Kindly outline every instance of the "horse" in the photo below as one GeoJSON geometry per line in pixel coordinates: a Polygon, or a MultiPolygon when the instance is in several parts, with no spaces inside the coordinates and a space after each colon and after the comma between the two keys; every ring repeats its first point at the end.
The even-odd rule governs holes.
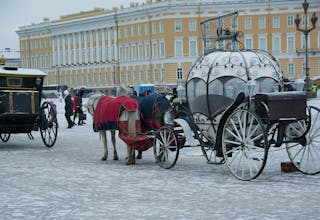
{"type": "MultiPolygon", "coordinates": [[[[94,130],[100,132],[104,146],[104,154],[101,160],[107,160],[108,155],[108,151],[106,134],[106,130],[111,130],[111,138],[113,146],[114,160],[118,160],[115,137],[115,131],[120,129],[119,134],[120,138],[124,140],[127,143],[131,143],[130,148],[127,144],[127,164],[135,164],[135,153],[134,149],[137,149],[139,152],[137,159],[141,159],[141,152],[149,148],[153,143],[151,139],[142,136],[136,137],[138,131],[145,133],[152,130],[156,130],[164,124],[164,116],[165,112],[170,111],[170,102],[163,95],[155,94],[150,96],[140,97],[131,95],[130,98],[138,101],[139,105],[139,112],[138,116],[135,111],[126,111],[123,117],[127,119],[128,125],[121,129],[115,125],[109,123],[107,127],[103,127],[104,125],[99,129],[95,128],[94,124],[94,130]],[[136,122],[139,120],[140,123],[137,131],[136,122]],[[129,134],[123,134],[127,132],[129,134]]],[[[107,97],[101,94],[97,94],[91,96],[85,106],[86,106],[90,115],[95,116],[95,112],[98,105],[101,99],[112,99],[111,97],[107,97]]],[[[119,120],[119,124],[123,124],[123,120],[120,115],[119,120]]],[[[104,112],[109,114],[111,112],[104,112]]]]}
{"type": "MultiPolygon", "coordinates": [[[[116,146],[115,131],[118,130],[118,124],[121,117],[127,119],[128,123],[128,130],[129,134],[133,135],[136,133],[134,123],[139,118],[138,110],[138,106],[137,101],[126,95],[130,95],[130,91],[122,87],[117,90],[119,97],[115,98],[101,94],[95,94],[90,96],[86,104],[84,105],[87,109],[89,114],[93,116],[94,120],[93,128],[95,132],[99,132],[101,138],[104,146],[104,151],[103,155],[101,159],[103,161],[107,160],[108,156],[107,138],[106,132],[108,129],[111,133],[111,139],[113,147],[113,160],[119,160],[116,146]],[[100,123],[99,118],[104,117],[105,120],[100,123]],[[120,115],[120,111],[125,112],[125,115],[120,115]],[[113,119],[107,118],[110,114],[113,119]],[[97,116],[99,112],[100,116],[97,116]]],[[[134,150],[127,145],[127,165],[135,164],[135,159],[134,150]]]]}

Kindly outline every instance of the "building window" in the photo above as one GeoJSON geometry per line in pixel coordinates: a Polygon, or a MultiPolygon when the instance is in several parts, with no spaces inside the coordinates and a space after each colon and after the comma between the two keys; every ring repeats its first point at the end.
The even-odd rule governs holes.
{"type": "Polygon", "coordinates": [[[287,26],[290,27],[294,27],[294,16],[290,15],[292,16],[288,16],[287,19],[287,26]]]}
{"type": "Polygon", "coordinates": [[[136,70],[134,70],[133,73],[133,77],[132,81],[133,79],[133,84],[135,84],[137,80],[137,76],[136,73],[137,75],[136,70]]]}
{"type": "Polygon", "coordinates": [[[183,55],[182,40],[178,39],[180,40],[175,40],[175,57],[182,57],[183,55]]]}
{"type": "Polygon", "coordinates": [[[164,33],[165,29],[164,31],[164,23],[165,22],[161,21],[159,23],[159,31],[160,33],[164,33]]]}
{"type": "Polygon", "coordinates": [[[138,58],[139,60],[143,59],[143,46],[144,45],[140,44],[138,46],[138,58]]]}
{"type": "Polygon", "coordinates": [[[145,24],[145,35],[149,35],[149,24],[145,24]]]}
{"type": "Polygon", "coordinates": [[[134,44],[132,45],[131,45],[132,59],[132,60],[136,60],[136,45],[134,44]]]}
{"type": "Polygon", "coordinates": [[[189,39],[189,56],[197,56],[197,39],[195,38],[191,39],[189,39]]]}
{"type": "Polygon", "coordinates": [[[136,28],[137,27],[133,26],[131,28],[131,35],[132,37],[136,36],[136,28]]]}
{"type": "Polygon", "coordinates": [[[121,46],[119,46],[119,60],[122,61],[123,61],[124,56],[123,55],[123,47],[121,46]]]}
{"type": "Polygon", "coordinates": [[[287,37],[287,52],[294,52],[295,50],[295,35],[293,34],[289,35],[287,37]]]}
{"type": "Polygon", "coordinates": [[[182,67],[178,67],[177,70],[177,80],[182,80],[183,78],[183,74],[182,67]]]}
{"type": "Polygon", "coordinates": [[[153,75],[154,79],[154,83],[157,83],[158,81],[158,73],[157,69],[154,69],[154,77],[153,75]]]}
{"type": "MultiPolygon", "coordinates": [[[[165,81],[165,68],[162,68],[161,71],[161,80],[160,78],[162,85],[165,81]]],[[[319,66],[320,68],[320,65],[319,66]]]]}
{"type": "Polygon", "coordinates": [[[130,83],[130,72],[128,70],[126,73],[126,83],[130,83]]]}
{"type": "Polygon", "coordinates": [[[252,29],[252,18],[250,17],[246,17],[245,20],[245,27],[243,28],[248,29],[252,29]]]}
{"type": "Polygon", "coordinates": [[[160,41],[160,58],[165,58],[165,42],[164,41],[160,41]]]}
{"type": "Polygon", "coordinates": [[[245,49],[250,50],[254,49],[253,48],[253,37],[251,36],[246,36],[245,39],[245,49]]]}
{"type": "Polygon", "coordinates": [[[152,58],[156,58],[154,59],[158,58],[158,46],[157,42],[153,42],[152,45],[152,58]]]}
{"type": "Polygon", "coordinates": [[[138,24],[138,36],[142,36],[142,24],[138,24]]]}
{"type": "Polygon", "coordinates": [[[196,20],[190,20],[189,23],[189,31],[192,32],[196,32],[196,20]]]}
{"type": "Polygon", "coordinates": [[[175,32],[182,32],[182,24],[181,20],[175,20],[175,32]]]}
{"type": "Polygon", "coordinates": [[[276,35],[272,37],[272,51],[276,53],[282,52],[281,51],[281,37],[280,35],[276,35]]]}
{"type": "Polygon", "coordinates": [[[274,16],[273,19],[273,28],[280,28],[280,17],[278,16],[274,16]]]}
{"type": "Polygon", "coordinates": [[[127,44],[125,47],[125,60],[128,61],[129,61],[130,58],[129,47],[127,44]]]}
{"type": "Polygon", "coordinates": [[[289,63],[288,66],[288,73],[289,77],[293,77],[294,75],[294,63],[289,63]]]}
{"type": "Polygon", "coordinates": [[[152,34],[156,34],[157,30],[156,32],[157,28],[157,24],[155,23],[156,22],[152,23],[152,34]]]}
{"type": "Polygon", "coordinates": [[[150,57],[150,45],[151,44],[147,43],[145,45],[145,59],[149,59],[150,57]]]}
{"type": "Polygon", "coordinates": [[[146,82],[148,82],[149,84],[150,80],[150,71],[148,68],[146,71],[146,82]]]}
{"type": "Polygon", "coordinates": [[[124,30],[124,37],[127,37],[125,38],[129,37],[129,31],[128,27],[125,27],[124,30]]]}
{"type": "Polygon", "coordinates": [[[260,50],[264,50],[267,51],[267,40],[266,36],[259,36],[259,45],[258,45],[260,50]]]}
{"type": "Polygon", "coordinates": [[[143,70],[140,70],[139,79],[140,83],[144,82],[143,81],[143,70]]]}
{"type": "Polygon", "coordinates": [[[259,16],[259,29],[265,29],[266,27],[266,17],[264,16],[259,16]]]}

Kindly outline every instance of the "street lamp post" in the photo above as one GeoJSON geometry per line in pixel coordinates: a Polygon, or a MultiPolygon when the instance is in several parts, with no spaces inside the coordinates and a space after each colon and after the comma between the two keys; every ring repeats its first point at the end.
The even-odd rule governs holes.
{"type": "Polygon", "coordinates": [[[304,28],[299,28],[300,22],[301,20],[298,13],[297,16],[294,21],[296,26],[297,30],[298,31],[303,33],[305,38],[305,72],[306,76],[305,81],[305,89],[307,93],[310,91],[310,80],[309,71],[308,54],[308,38],[309,32],[310,32],[315,29],[315,26],[318,19],[314,12],[313,15],[311,19],[312,27],[308,29],[307,15],[308,11],[309,3],[305,0],[303,4],[302,2],[302,6],[304,10],[304,14],[305,18],[304,22],[305,24],[304,28]]]}

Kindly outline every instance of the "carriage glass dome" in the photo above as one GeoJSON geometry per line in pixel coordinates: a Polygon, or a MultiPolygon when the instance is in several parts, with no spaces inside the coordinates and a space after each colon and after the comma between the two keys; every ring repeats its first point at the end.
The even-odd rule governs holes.
{"type": "Polygon", "coordinates": [[[205,115],[211,117],[227,108],[230,105],[240,92],[244,92],[247,95],[249,95],[249,85],[254,85],[252,94],[279,91],[282,87],[282,75],[278,63],[275,58],[266,52],[257,50],[243,51],[219,51],[217,50],[200,57],[191,69],[188,76],[186,85],[187,91],[187,97],[190,109],[192,113],[200,113],[205,115]]]}

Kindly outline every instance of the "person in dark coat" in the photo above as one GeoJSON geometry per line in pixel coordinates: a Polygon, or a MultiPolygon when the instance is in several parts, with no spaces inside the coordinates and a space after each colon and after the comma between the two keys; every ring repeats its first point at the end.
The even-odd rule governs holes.
{"type": "Polygon", "coordinates": [[[78,93],[78,95],[76,101],[76,108],[78,113],[79,111],[79,118],[78,125],[81,125],[86,124],[83,120],[82,118],[81,120],[81,115],[85,113],[83,112],[82,107],[82,99],[84,92],[85,91],[81,90],[78,93]]]}
{"type": "Polygon", "coordinates": [[[72,128],[74,125],[73,121],[72,123],[71,117],[73,114],[73,109],[72,104],[71,95],[68,90],[66,90],[62,93],[64,94],[65,106],[65,116],[68,124],[68,128],[72,128]]]}

